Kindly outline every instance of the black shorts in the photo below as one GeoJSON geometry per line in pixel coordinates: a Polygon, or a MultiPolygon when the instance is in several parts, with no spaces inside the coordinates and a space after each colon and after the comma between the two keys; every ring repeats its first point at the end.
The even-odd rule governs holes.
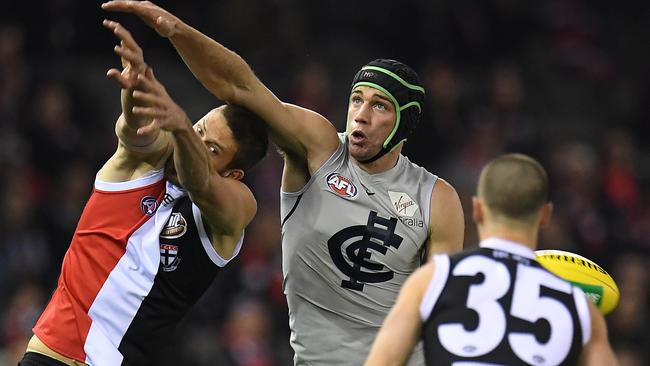
{"type": "Polygon", "coordinates": [[[19,361],[18,366],[67,366],[66,364],[53,358],[47,356],[39,353],[31,352],[27,352],[21,361],[19,361]]]}

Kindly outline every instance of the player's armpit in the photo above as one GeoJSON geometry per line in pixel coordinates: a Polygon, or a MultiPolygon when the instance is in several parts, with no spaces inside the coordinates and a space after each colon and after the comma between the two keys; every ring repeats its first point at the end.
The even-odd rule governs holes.
{"type": "Polygon", "coordinates": [[[257,203],[251,191],[245,184],[238,180],[220,176],[215,174],[210,180],[205,191],[201,192],[189,191],[190,199],[199,207],[206,222],[210,226],[213,244],[220,255],[224,252],[223,258],[229,257],[233,249],[243,230],[252,220],[257,210],[257,203]]]}
{"type": "Polygon", "coordinates": [[[114,154],[107,161],[99,171],[97,177],[100,181],[109,182],[124,182],[133,180],[145,175],[152,171],[162,169],[171,152],[171,144],[165,150],[160,150],[155,154],[145,150],[141,152],[126,148],[123,143],[120,142],[114,154]]]}
{"type": "Polygon", "coordinates": [[[463,250],[464,230],[465,228],[463,211],[458,194],[455,190],[449,183],[439,177],[433,189],[431,197],[429,219],[429,237],[427,245],[428,256],[439,253],[454,253],[463,250]]]}

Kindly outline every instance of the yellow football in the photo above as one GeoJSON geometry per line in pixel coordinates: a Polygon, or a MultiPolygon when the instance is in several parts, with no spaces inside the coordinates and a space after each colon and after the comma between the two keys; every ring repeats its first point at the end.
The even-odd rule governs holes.
{"type": "Polygon", "coordinates": [[[581,288],[599,309],[603,315],[610,313],[617,306],[619,299],[619,290],[614,280],[602,267],[590,260],[574,253],[560,250],[538,250],[535,252],[537,261],[549,271],[581,288]]]}

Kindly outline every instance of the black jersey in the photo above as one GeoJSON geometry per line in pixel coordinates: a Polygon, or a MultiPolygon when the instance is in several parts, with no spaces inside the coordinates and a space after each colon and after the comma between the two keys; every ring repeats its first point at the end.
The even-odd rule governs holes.
{"type": "Polygon", "coordinates": [[[480,248],[451,256],[435,255],[435,273],[422,301],[420,312],[423,323],[422,335],[427,365],[454,365],[458,366],[483,365],[575,365],[581,353],[583,345],[590,339],[591,327],[587,299],[581,290],[546,270],[535,260],[534,252],[524,246],[494,238],[483,240],[480,248]]]}
{"type": "Polygon", "coordinates": [[[153,365],[168,364],[176,349],[174,331],[183,317],[212,283],[222,267],[228,262],[220,258],[214,250],[210,241],[207,226],[203,224],[200,212],[186,195],[175,202],[170,216],[159,237],[160,253],[160,263],[151,290],[143,301],[120,343],[119,350],[124,357],[122,365],[153,365]]]}

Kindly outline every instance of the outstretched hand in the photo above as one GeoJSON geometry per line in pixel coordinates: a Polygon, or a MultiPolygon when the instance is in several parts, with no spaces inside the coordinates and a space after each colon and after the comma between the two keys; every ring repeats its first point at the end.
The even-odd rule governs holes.
{"type": "Polygon", "coordinates": [[[133,93],[133,98],[140,103],[132,108],[132,113],[137,116],[153,119],[150,123],[137,129],[138,136],[152,133],[159,129],[171,132],[175,132],[185,130],[191,130],[191,124],[186,114],[171,98],[164,87],[155,77],[151,68],[147,68],[146,73],[137,75],[138,84],[136,89],[133,93]]]}
{"type": "Polygon", "coordinates": [[[124,89],[134,89],[137,83],[137,75],[144,73],[147,68],[143,55],[143,51],[136,42],[128,30],[116,22],[108,20],[104,20],[103,25],[110,30],[121,40],[120,45],[115,45],[114,52],[120,56],[122,63],[122,69],[121,71],[116,68],[112,68],[107,72],[107,76],[115,81],[124,89]]]}
{"type": "Polygon", "coordinates": [[[176,25],[179,21],[179,19],[164,9],[148,1],[114,0],[106,2],[101,5],[102,9],[109,11],[130,13],[136,15],[163,37],[169,38],[174,35],[176,25]]]}

